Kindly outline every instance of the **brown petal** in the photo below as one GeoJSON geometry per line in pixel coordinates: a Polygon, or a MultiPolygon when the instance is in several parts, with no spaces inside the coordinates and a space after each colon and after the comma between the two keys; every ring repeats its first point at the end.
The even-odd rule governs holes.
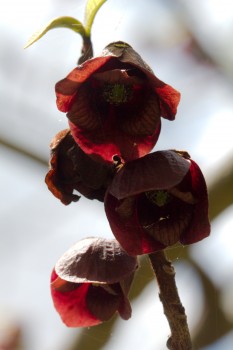
{"type": "Polygon", "coordinates": [[[155,239],[161,243],[166,246],[170,246],[173,245],[179,241],[181,236],[185,231],[188,226],[189,226],[192,215],[192,211],[187,211],[184,213],[180,212],[179,215],[178,214],[176,218],[168,219],[170,218],[162,218],[151,225],[147,227],[144,227],[145,230],[152,235],[155,239]]]}
{"type": "Polygon", "coordinates": [[[194,211],[191,222],[187,230],[185,231],[180,240],[182,244],[191,244],[197,242],[206,237],[210,234],[210,224],[208,216],[208,198],[207,189],[204,177],[198,165],[191,159],[190,175],[191,181],[191,191],[193,195],[196,200],[196,204],[194,206],[194,211]]]}
{"type": "Polygon", "coordinates": [[[121,127],[123,131],[130,135],[138,135],[142,136],[147,135],[152,135],[155,131],[160,122],[160,110],[157,96],[153,93],[149,93],[147,97],[145,97],[144,106],[138,111],[135,110],[132,114],[127,115],[127,117],[122,120],[121,127]]]}
{"type": "Polygon", "coordinates": [[[120,315],[122,319],[127,320],[131,317],[132,311],[132,309],[128,298],[124,296],[121,300],[120,304],[118,308],[119,315],[120,315]]]}
{"type": "Polygon", "coordinates": [[[67,205],[74,201],[76,201],[81,197],[72,193],[76,190],[89,199],[97,199],[103,202],[105,191],[110,181],[113,174],[113,170],[112,166],[105,163],[100,163],[95,161],[85,154],[76,143],[70,133],[70,130],[66,129],[58,133],[52,141],[51,146],[50,170],[46,176],[45,181],[49,189],[54,195],[56,197],[61,200],[63,204],[67,205]]]}
{"type": "Polygon", "coordinates": [[[58,276],[52,283],[51,281],[51,287],[55,290],[63,293],[71,291],[78,288],[82,284],[68,282],[62,279],[58,276]]]}
{"type": "Polygon", "coordinates": [[[142,158],[126,163],[115,176],[110,186],[109,192],[118,199],[122,199],[133,195],[152,190],[167,189],[171,188],[180,183],[189,169],[190,165],[190,161],[185,159],[174,151],[168,151],[160,151],[146,155],[142,158]]]}
{"type": "Polygon", "coordinates": [[[93,97],[92,92],[88,87],[87,83],[86,85],[81,86],[75,99],[70,110],[67,114],[68,119],[74,124],[81,128],[85,129],[87,131],[92,131],[102,127],[102,122],[100,113],[97,109],[93,110],[91,101],[93,97]]]}
{"type": "Polygon", "coordinates": [[[112,56],[118,58],[121,62],[128,63],[129,63],[136,66],[140,68],[143,68],[147,70],[152,73],[154,72],[152,70],[148,65],[134,49],[128,44],[124,42],[120,41],[116,42],[111,43],[105,47],[102,53],[102,56],[112,56]]]}
{"type": "Polygon", "coordinates": [[[89,310],[96,318],[102,321],[108,321],[114,314],[117,310],[119,306],[121,298],[121,295],[114,295],[107,292],[104,288],[100,287],[91,286],[88,291],[86,299],[86,303],[89,310]]]}
{"type": "Polygon", "coordinates": [[[89,237],[78,242],[67,251],[58,261],[55,267],[56,272],[60,278],[70,282],[81,283],[86,282],[103,283],[107,283],[109,284],[118,282],[131,274],[137,267],[137,258],[129,256],[124,252],[117,241],[113,239],[112,240],[108,239],[89,237]]]}
{"type": "Polygon", "coordinates": [[[50,190],[56,198],[60,199],[63,204],[68,205],[73,201],[75,202],[79,200],[80,196],[73,194],[74,184],[75,182],[79,181],[77,172],[76,175],[73,170],[72,161],[66,155],[68,151],[72,146],[72,138],[69,129],[67,129],[59,132],[53,139],[50,145],[51,150],[50,163],[50,169],[45,178],[45,182],[50,190]],[[69,181],[66,180],[69,179],[69,181]]]}
{"type": "Polygon", "coordinates": [[[135,203],[135,197],[133,196],[129,196],[131,197],[124,198],[121,202],[119,206],[115,209],[116,211],[119,215],[121,219],[126,219],[132,217],[134,211],[135,203]]]}
{"type": "Polygon", "coordinates": [[[139,85],[145,83],[143,82],[145,81],[138,77],[133,75],[134,76],[129,75],[126,69],[111,69],[113,70],[109,70],[102,72],[93,74],[93,78],[102,83],[115,84],[113,83],[130,85],[139,84],[139,85]]]}
{"type": "Polygon", "coordinates": [[[179,188],[174,187],[174,188],[168,190],[168,192],[177,198],[178,198],[187,203],[192,204],[196,204],[197,202],[197,198],[196,200],[191,192],[183,192],[178,189],[179,188]]]}

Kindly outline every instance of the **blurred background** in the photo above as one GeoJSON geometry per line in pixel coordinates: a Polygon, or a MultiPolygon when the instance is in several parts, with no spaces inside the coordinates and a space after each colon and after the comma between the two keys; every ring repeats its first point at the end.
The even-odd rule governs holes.
{"type": "MultiPolygon", "coordinates": [[[[49,156],[49,143],[57,132],[67,127],[66,115],[57,110],[55,101],[54,84],[68,74],[75,66],[81,50],[81,38],[72,31],[65,29],[53,30],[27,50],[22,49],[30,36],[53,18],[66,15],[83,20],[85,2],[81,0],[2,0],[0,7],[0,174],[0,236],[0,350],[111,350],[126,349],[165,350],[169,329],[158,296],[158,288],[146,258],[141,258],[141,265],[131,292],[133,315],[127,323],[116,317],[105,324],[89,329],[70,329],[65,327],[53,307],[50,296],[49,283],[51,270],[57,260],[73,243],[87,236],[112,237],[102,204],[96,201],[89,201],[82,197],[80,201],[65,207],[48,191],[44,182],[49,156]]],[[[175,266],[178,289],[187,314],[195,350],[232,350],[233,344],[233,143],[233,4],[231,0],[133,0],[108,0],[100,10],[94,22],[92,38],[96,56],[109,42],[120,40],[130,43],[152,68],[158,77],[181,92],[182,97],[176,120],[172,123],[163,119],[162,130],[156,149],[175,149],[187,150],[203,170],[209,189],[212,232],[210,237],[192,246],[170,249],[168,253],[175,266]]]]}

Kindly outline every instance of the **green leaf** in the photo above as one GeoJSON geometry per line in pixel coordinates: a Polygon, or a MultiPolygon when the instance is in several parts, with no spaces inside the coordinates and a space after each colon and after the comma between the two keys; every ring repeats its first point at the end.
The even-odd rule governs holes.
{"type": "Polygon", "coordinates": [[[56,28],[62,28],[60,27],[68,28],[78,33],[83,37],[87,36],[85,29],[82,23],[78,20],[72,17],[68,17],[67,16],[63,17],[59,17],[54,19],[50,22],[44,27],[40,30],[33,34],[24,47],[25,49],[34,43],[42,37],[50,30],[56,28]]]}
{"type": "Polygon", "coordinates": [[[88,0],[86,5],[85,12],[85,27],[87,36],[89,36],[90,38],[91,29],[95,16],[99,9],[107,0],[88,0]]]}

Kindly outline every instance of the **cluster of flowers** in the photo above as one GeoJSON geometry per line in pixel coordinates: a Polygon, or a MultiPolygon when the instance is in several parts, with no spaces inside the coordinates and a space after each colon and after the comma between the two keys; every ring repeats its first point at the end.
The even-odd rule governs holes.
{"type": "Polygon", "coordinates": [[[51,144],[50,168],[45,180],[50,191],[66,205],[79,200],[76,191],[88,198],[104,202],[105,210],[112,231],[116,239],[88,238],[82,240],[68,250],[57,262],[52,273],[51,282],[51,291],[54,305],[66,325],[72,327],[82,327],[95,325],[107,320],[118,312],[123,319],[127,319],[132,315],[128,295],[135,271],[138,267],[137,256],[152,253],[177,243],[188,244],[197,242],[209,235],[210,227],[208,216],[208,200],[205,180],[197,164],[192,160],[187,152],[172,150],[160,151],[149,153],[157,142],[161,127],[161,117],[174,120],[181,94],[157,78],[150,68],[128,43],[116,42],[108,45],[100,56],[89,59],[74,69],[67,77],[56,84],[57,105],[59,110],[67,113],[69,128],[57,134],[51,144]]]}

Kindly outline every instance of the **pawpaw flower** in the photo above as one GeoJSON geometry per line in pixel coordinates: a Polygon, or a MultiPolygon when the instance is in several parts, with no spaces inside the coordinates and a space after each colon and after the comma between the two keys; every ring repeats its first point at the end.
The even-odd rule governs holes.
{"type": "Polygon", "coordinates": [[[106,189],[110,181],[113,174],[113,169],[110,165],[94,161],[94,160],[84,153],[74,140],[69,129],[65,129],[57,134],[52,141],[50,146],[51,150],[51,155],[49,164],[50,168],[45,178],[45,181],[49,189],[63,204],[68,205],[73,201],[75,202],[79,200],[80,196],[74,193],[75,190],[79,192],[86,197],[90,199],[97,199],[103,202],[106,189]]]}
{"type": "Polygon", "coordinates": [[[186,152],[167,150],[149,154],[142,158],[127,163],[123,165],[115,176],[106,194],[105,201],[105,210],[113,233],[123,248],[128,254],[135,255],[150,253],[173,245],[179,242],[183,244],[189,244],[194,243],[208,236],[210,232],[210,226],[208,216],[208,200],[206,184],[202,172],[196,163],[190,158],[186,152]]]}
{"type": "Polygon", "coordinates": [[[52,272],[51,281],[51,293],[54,305],[62,320],[68,327],[87,327],[96,325],[108,320],[117,312],[125,321],[131,317],[131,307],[128,298],[128,293],[133,279],[134,273],[138,266],[136,258],[128,255],[122,249],[117,241],[113,239],[107,239],[90,237],[80,241],[70,248],[57,262],[52,272]]]}
{"type": "Polygon", "coordinates": [[[116,42],[108,45],[100,56],[90,59],[78,66],[64,79],[58,82],[55,87],[57,99],[57,106],[60,111],[67,113],[70,129],[75,140],[85,152],[100,160],[111,162],[114,155],[118,155],[126,161],[138,158],[150,152],[156,143],[160,133],[161,123],[161,117],[171,120],[174,120],[181,94],[157,78],[151,69],[135,51],[130,45],[122,42],[116,42]]]}

